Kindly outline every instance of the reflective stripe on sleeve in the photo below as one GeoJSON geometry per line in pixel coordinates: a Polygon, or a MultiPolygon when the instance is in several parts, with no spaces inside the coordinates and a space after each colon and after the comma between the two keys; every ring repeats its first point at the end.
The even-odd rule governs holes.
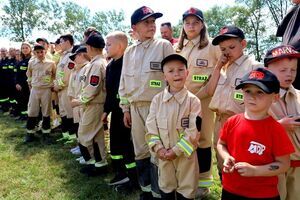
{"type": "Polygon", "coordinates": [[[182,137],[178,143],[177,143],[180,148],[189,156],[192,154],[193,150],[193,148],[191,144],[183,138],[182,137]]]}

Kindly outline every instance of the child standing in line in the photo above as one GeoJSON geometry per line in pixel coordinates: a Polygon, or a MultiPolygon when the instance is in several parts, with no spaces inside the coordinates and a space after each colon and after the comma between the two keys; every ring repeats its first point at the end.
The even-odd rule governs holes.
{"type": "Polygon", "coordinates": [[[123,122],[123,112],[119,105],[120,101],[118,93],[123,61],[123,56],[128,44],[128,40],[126,34],[120,31],[116,31],[107,35],[106,40],[106,47],[107,57],[112,58],[106,69],[106,90],[107,94],[104,106],[104,111],[102,118],[103,123],[107,123],[107,117],[111,112],[110,125],[110,148],[112,164],[115,174],[114,178],[110,180],[109,185],[114,186],[116,191],[121,192],[131,192],[133,188],[138,186],[137,177],[136,166],[134,158],[134,152],[131,137],[131,129],[126,127],[123,122]]]}
{"type": "Polygon", "coordinates": [[[290,156],[291,162],[290,167],[286,173],[279,176],[279,189],[280,195],[282,200],[300,200],[299,190],[300,182],[300,121],[299,123],[300,115],[300,91],[294,88],[292,84],[295,80],[297,71],[297,58],[299,63],[300,53],[296,51],[294,47],[287,45],[282,45],[269,50],[266,55],[264,62],[266,68],[270,71],[276,75],[279,80],[280,84],[280,96],[279,100],[272,104],[270,111],[271,115],[281,123],[285,128],[296,151],[290,156]]]}
{"type": "Polygon", "coordinates": [[[152,163],[155,161],[150,162],[150,154],[148,146],[145,140],[146,129],[145,128],[145,122],[148,115],[151,102],[154,96],[164,89],[163,75],[161,71],[161,60],[173,52],[172,44],[168,41],[163,39],[154,39],[156,28],[155,20],[163,15],[160,13],[156,13],[148,7],[143,6],[134,11],[131,17],[131,25],[138,41],[126,50],[123,59],[123,66],[122,70],[119,90],[120,102],[124,115],[124,123],[126,127],[131,127],[132,139],[134,145],[135,157],[138,173],[139,182],[142,190],[141,199],[148,199],[157,198],[160,196],[157,181],[157,168],[155,164],[152,163]]]}
{"type": "Polygon", "coordinates": [[[224,161],[223,165],[222,182],[223,187],[222,196],[222,200],[250,200],[254,199],[275,200],[280,200],[277,187],[278,179],[277,175],[284,173],[288,169],[290,161],[289,155],[294,152],[293,146],[289,139],[285,130],[278,122],[268,115],[268,111],[272,104],[277,100],[280,87],[279,82],[275,75],[263,68],[258,68],[245,75],[235,89],[243,89],[245,112],[229,118],[224,125],[221,131],[218,143],[218,152],[224,161]]]}
{"type": "Polygon", "coordinates": [[[162,70],[168,85],[165,89],[154,97],[151,104],[149,114],[147,118],[146,125],[148,132],[146,136],[150,151],[154,152],[158,158],[159,176],[159,186],[161,190],[162,199],[194,199],[196,190],[198,183],[198,174],[199,170],[198,165],[197,155],[195,151],[198,145],[198,140],[200,136],[196,121],[201,111],[201,105],[199,100],[196,96],[189,92],[185,86],[185,82],[188,75],[187,66],[187,60],[183,57],[177,54],[173,54],[166,57],[162,62],[162,70]]]}
{"type": "Polygon", "coordinates": [[[197,191],[196,198],[203,198],[209,194],[209,187],[213,184],[212,169],[212,150],[211,150],[215,116],[214,112],[209,109],[209,104],[212,98],[206,94],[205,87],[207,82],[220,56],[220,50],[218,46],[212,45],[207,32],[207,27],[205,23],[202,11],[192,7],[185,12],[184,11],[182,18],[183,22],[183,26],[179,40],[178,46],[175,48],[176,52],[183,56],[187,59],[189,74],[186,81],[186,85],[187,89],[198,97],[201,101],[201,109],[204,114],[203,117],[203,125],[201,128],[201,136],[199,142],[199,147],[197,150],[199,165],[199,188],[197,191]]]}

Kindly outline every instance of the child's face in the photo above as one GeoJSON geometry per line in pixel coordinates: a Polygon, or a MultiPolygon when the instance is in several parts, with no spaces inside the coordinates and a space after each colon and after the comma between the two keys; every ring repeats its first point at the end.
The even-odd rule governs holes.
{"type": "Polygon", "coordinates": [[[82,64],[86,62],[86,60],[84,56],[83,57],[83,53],[78,53],[75,57],[74,63],[75,62],[77,64],[82,64]]]}
{"type": "Polygon", "coordinates": [[[200,35],[200,31],[201,31],[203,27],[203,22],[202,24],[201,20],[194,16],[189,16],[185,18],[183,25],[184,30],[187,35],[187,39],[193,39],[200,35]]]}
{"type": "Polygon", "coordinates": [[[262,114],[266,113],[273,102],[274,102],[278,95],[274,94],[275,93],[269,94],[265,93],[263,90],[256,86],[251,84],[246,84],[243,88],[244,99],[245,109],[247,111],[254,114],[262,114]]]}
{"type": "Polygon", "coordinates": [[[232,63],[243,55],[243,50],[246,46],[246,41],[244,40],[241,41],[237,38],[232,38],[225,40],[219,43],[219,46],[223,54],[227,57],[228,61],[230,64],[232,63]]]}
{"type": "Polygon", "coordinates": [[[106,40],[106,44],[105,48],[107,53],[107,57],[113,58],[118,55],[121,48],[120,47],[120,42],[122,42],[117,40],[113,37],[108,37],[106,40]]]}
{"type": "Polygon", "coordinates": [[[156,31],[155,17],[150,17],[142,21],[137,23],[137,24],[132,26],[133,29],[137,35],[138,39],[138,40],[143,41],[153,38],[156,31]]]}
{"type": "Polygon", "coordinates": [[[34,52],[36,56],[39,60],[44,60],[45,59],[46,51],[44,50],[35,50],[34,52]]]}
{"type": "Polygon", "coordinates": [[[188,72],[185,65],[180,61],[176,60],[175,60],[167,62],[164,66],[163,71],[165,79],[168,83],[170,87],[170,92],[177,92],[181,90],[184,86],[188,72]]]}
{"type": "Polygon", "coordinates": [[[30,48],[27,44],[23,44],[21,47],[21,52],[25,55],[29,55],[31,53],[31,49],[30,48]]]}
{"type": "Polygon", "coordinates": [[[297,59],[294,59],[284,58],[277,61],[275,61],[269,64],[268,67],[269,70],[276,75],[280,83],[280,87],[285,89],[289,88],[294,81],[296,77],[297,71],[297,59]]]}

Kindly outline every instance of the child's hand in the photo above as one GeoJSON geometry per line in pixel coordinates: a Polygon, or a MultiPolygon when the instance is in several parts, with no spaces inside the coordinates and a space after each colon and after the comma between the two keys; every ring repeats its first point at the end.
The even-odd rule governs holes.
{"type": "Polygon", "coordinates": [[[158,150],[157,153],[158,158],[162,160],[166,160],[165,155],[167,151],[165,148],[162,148],[158,150]]]}
{"type": "Polygon", "coordinates": [[[102,115],[101,120],[104,124],[107,124],[108,123],[107,118],[107,114],[105,111],[102,115]]]}
{"type": "Polygon", "coordinates": [[[224,54],[222,54],[218,60],[216,66],[217,69],[221,70],[222,67],[226,65],[227,62],[228,64],[228,60],[229,61],[227,56],[224,54]]]}
{"type": "Polygon", "coordinates": [[[235,164],[234,167],[241,176],[249,177],[254,176],[255,176],[255,166],[252,165],[248,163],[244,162],[239,162],[235,164]]]}
{"type": "Polygon", "coordinates": [[[72,99],[71,104],[72,109],[73,108],[81,105],[81,102],[80,101],[76,99],[72,99]]]}
{"type": "Polygon", "coordinates": [[[224,159],[223,166],[223,171],[226,173],[232,173],[234,170],[235,162],[235,158],[231,156],[228,156],[228,157],[224,159]]]}
{"type": "Polygon", "coordinates": [[[295,130],[295,126],[300,126],[300,122],[295,121],[300,118],[298,117],[300,116],[293,116],[295,117],[287,116],[277,121],[288,131],[293,131],[295,130]]]}
{"type": "Polygon", "coordinates": [[[124,112],[123,122],[124,122],[125,127],[130,128],[131,126],[131,119],[130,112],[126,111],[128,112],[124,112]]]}
{"type": "Polygon", "coordinates": [[[165,156],[166,160],[171,160],[169,161],[176,159],[176,157],[177,157],[175,153],[172,149],[168,149],[166,153],[165,152],[165,156]]]}

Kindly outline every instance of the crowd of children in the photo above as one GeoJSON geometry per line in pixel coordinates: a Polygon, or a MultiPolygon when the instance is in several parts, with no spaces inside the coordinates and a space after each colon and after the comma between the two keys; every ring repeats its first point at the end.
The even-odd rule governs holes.
{"type": "Polygon", "coordinates": [[[70,142],[77,141],[78,146],[70,151],[81,156],[78,160],[83,166],[80,171],[89,176],[98,176],[108,172],[109,161],[103,132],[109,127],[111,164],[115,175],[108,184],[114,187],[115,191],[127,194],[140,188],[140,200],[155,199],[176,200],[205,198],[210,192],[210,187],[214,182],[212,174],[213,146],[216,153],[217,165],[222,185],[222,200],[247,200],[251,199],[282,200],[300,200],[299,188],[300,182],[300,92],[292,86],[297,72],[297,60],[300,56],[293,46],[285,45],[277,46],[266,52],[264,63],[259,63],[243,53],[247,45],[244,33],[238,26],[225,25],[217,36],[210,40],[202,11],[192,7],[182,14],[183,25],[178,43],[172,45],[168,40],[155,38],[156,27],[155,20],[164,15],[143,5],[134,11],[131,17],[131,26],[135,41],[129,48],[126,34],[120,31],[109,33],[105,38],[94,28],[88,28],[84,33],[84,38],[81,44],[75,46],[72,34],[63,34],[53,43],[50,52],[48,40],[39,37],[32,49],[30,43],[22,42],[20,56],[11,48],[8,57],[6,48],[1,48],[0,87],[0,98],[1,110],[27,120],[25,143],[31,142],[36,139],[39,125],[43,140],[51,144],[51,129],[60,118],[62,137],[56,141],[70,142]]]}

